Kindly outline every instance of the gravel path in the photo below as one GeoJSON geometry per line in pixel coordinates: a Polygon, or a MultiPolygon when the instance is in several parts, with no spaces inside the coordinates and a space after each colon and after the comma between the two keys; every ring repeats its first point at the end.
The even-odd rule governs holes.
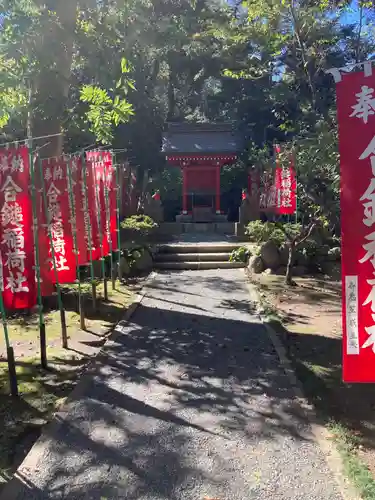
{"type": "Polygon", "coordinates": [[[149,285],[147,294],[129,324],[119,325],[117,334],[100,357],[92,376],[83,385],[81,397],[74,402],[63,424],[52,431],[32,453],[39,454],[34,466],[24,465],[20,472],[28,486],[15,485],[5,500],[59,499],[200,500],[206,498],[224,500],[270,499],[277,500],[342,500],[334,480],[302,417],[287,378],[263,326],[252,312],[242,269],[216,271],[191,271],[160,275],[149,285]]]}

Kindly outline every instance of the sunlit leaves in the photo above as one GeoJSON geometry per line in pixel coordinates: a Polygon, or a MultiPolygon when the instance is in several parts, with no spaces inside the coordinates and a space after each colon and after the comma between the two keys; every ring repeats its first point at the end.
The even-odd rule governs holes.
{"type": "Polygon", "coordinates": [[[115,96],[113,100],[106,90],[94,85],[85,85],[81,88],[80,97],[81,101],[88,104],[89,108],[86,114],[86,119],[90,126],[90,131],[94,133],[98,141],[104,144],[110,144],[113,138],[113,126],[118,127],[120,124],[128,122],[130,118],[134,113],[132,105],[125,99],[121,99],[119,95],[115,96]]]}

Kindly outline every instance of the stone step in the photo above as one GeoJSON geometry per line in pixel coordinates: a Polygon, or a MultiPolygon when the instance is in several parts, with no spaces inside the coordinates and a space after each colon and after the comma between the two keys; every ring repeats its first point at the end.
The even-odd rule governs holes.
{"type": "Polygon", "coordinates": [[[159,254],[169,253],[170,254],[175,254],[194,253],[198,254],[207,253],[229,253],[234,250],[244,245],[240,243],[229,243],[199,243],[195,244],[187,243],[188,244],[181,243],[169,244],[165,245],[161,245],[158,249],[159,254]]]}
{"type": "Polygon", "coordinates": [[[172,262],[173,261],[165,262],[154,262],[154,269],[167,270],[198,270],[219,269],[244,268],[245,264],[240,262],[220,261],[207,261],[203,262],[185,261],[178,261],[172,262]]]}
{"type": "Polygon", "coordinates": [[[167,262],[184,261],[186,262],[191,261],[195,262],[208,261],[217,261],[215,262],[224,261],[229,261],[230,255],[229,251],[226,253],[160,253],[155,255],[154,262],[167,262]]]}

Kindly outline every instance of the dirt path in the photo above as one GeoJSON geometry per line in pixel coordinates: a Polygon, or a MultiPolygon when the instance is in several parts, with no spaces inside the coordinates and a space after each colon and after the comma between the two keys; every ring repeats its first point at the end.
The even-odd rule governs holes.
{"type": "Polygon", "coordinates": [[[249,297],[243,270],[189,272],[161,275],[149,285],[146,296],[129,324],[119,324],[116,335],[99,358],[90,376],[81,382],[80,392],[61,424],[57,424],[34,448],[11,485],[1,499],[53,499],[202,500],[206,497],[221,500],[269,499],[278,500],[341,500],[336,484],[294,398],[293,392],[265,330],[249,306],[249,297]]]}

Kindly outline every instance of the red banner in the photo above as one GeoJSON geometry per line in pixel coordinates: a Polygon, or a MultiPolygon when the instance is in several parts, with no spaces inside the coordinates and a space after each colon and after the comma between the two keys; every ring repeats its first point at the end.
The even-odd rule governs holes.
{"type": "Polygon", "coordinates": [[[88,167],[90,182],[93,182],[94,204],[94,214],[96,229],[96,237],[94,237],[94,242],[95,250],[93,253],[94,260],[100,259],[103,251],[103,256],[108,255],[109,251],[109,244],[106,229],[106,213],[104,188],[105,176],[105,165],[108,161],[108,157],[111,154],[107,152],[96,151],[87,153],[88,167]]]}
{"type": "Polygon", "coordinates": [[[375,90],[375,75],[371,75],[371,71],[367,71],[368,77],[362,72],[341,74],[341,81],[337,82],[337,97],[341,177],[342,263],[343,303],[342,307],[343,321],[343,378],[345,382],[375,382],[375,90]]]}
{"type": "Polygon", "coordinates": [[[118,249],[117,222],[117,195],[116,176],[115,167],[112,162],[112,155],[109,160],[106,164],[106,187],[108,194],[107,218],[109,225],[110,239],[111,237],[112,250],[115,251],[118,249]]]}
{"type": "Polygon", "coordinates": [[[87,163],[86,161],[86,181],[81,177],[82,201],[84,209],[85,232],[85,236],[87,243],[87,258],[82,260],[82,264],[89,262],[90,258],[89,245],[89,234],[91,234],[91,239],[92,259],[97,260],[101,258],[98,219],[97,214],[96,201],[95,180],[92,162],[92,153],[90,152],[86,154],[87,163]]]}
{"type": "Polygon", "coordinates": [[[0,288],[3,293],[4,306],[8,309],[31,309],[36,303],[36,287],[34,261],[32,200],[30,194],[30,175],[29,154],[27,146],[16,148],[1,150],[0,155],[0,187],[1,225],[0,254],[0,288]]]}
{"type": "Polygon", "coordinates": [[[82,161],[81,157],[69,158],[67,165],[70,170],[71,182],[71,187],[68,181],[68,189],[72,188],[73,194],[72,199],[74,208],[70,207],[70,212],[72,224],[72,231],[74,231],[74,227],[75,225],[77,252],[78,250],[78,261],[79,265],[85,264],[88,262],[87,243],[85,235],[85,227],[84,208],[82,200],[82,161]]]}
{"type": "Polygon", "coordinates": [[[277,193],[277,203],[276,212],[281,215],[288,214],[294,214],[296,211],[296,189],[297,185],[296,180],[295,170],[291,158],[291,162],[290,166],[285,168],[279,167],[276,168],[275,177],[275,185],[277,193]]]}
{"type": "Polygon", "coordinates": [[[273,173],[265,173],[261,183],[260,191],[259,206],[261,211],[266,212],[275,212],[277,207],[277,203],[278,195],[276,187],[274,178],[273,177],[273,173]]]}
{"type": "MultiPolygon", "coordinates": [[[[39,201],[38,205],[43,207],[40,217],[41,226],[45,230],[39,232],[40,267],[43,273],[43,282],[45,285],[49,275],[50,282],[55,283],[73,283],[76,279],[76,263],[74,251],[74,246],[71,222],[71,213],[68,188],[67,163],[64,159],[60,158],[56,160],[44,160],[42,163],[42,173],[44,180],[45,195],[41,204],[39,201]],[[51,235],[54,253],[54,261],[49,236],[50,231],[51,235]],[[54,266],[54,262],[57,273],[56,277],[54,266]],[[49,222],[49,232],[46,227],[49,222]]],[[[40,172],[38,172],[38,185],[41,186],[40,172]]]]}

